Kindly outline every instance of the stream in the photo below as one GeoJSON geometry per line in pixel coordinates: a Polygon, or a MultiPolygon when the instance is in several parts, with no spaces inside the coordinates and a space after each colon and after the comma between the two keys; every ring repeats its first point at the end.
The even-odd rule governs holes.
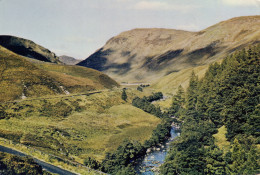
{"type": "Polygon", "coordinates": [[[145,175],[153,175],[158,174],[158,170],[160,165],[163,164],[166,157],[167,153],[169,149],[170,144],[174,139],[176,137],[180,134],[177,132],[176,131],[175,127],[172,127],[170,133],[171,133],[171,137],[159,147],[159,146],[151,150],[151,152],[147,153],[144,158],[140,159],[138,164],[136,168],[138,174],[145,175]]]}

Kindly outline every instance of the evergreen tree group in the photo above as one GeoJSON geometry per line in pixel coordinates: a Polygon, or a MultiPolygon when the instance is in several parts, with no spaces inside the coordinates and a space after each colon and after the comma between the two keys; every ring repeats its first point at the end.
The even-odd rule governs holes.
{"type": "Polygon", "coordinates": [[[256,145],[260,143],[260,129],[259,131],[260,121],[260,44],[240,51],[230,56],[223,60],[222,64],[215,63],[210,66],[203,79],[199,80],[195,73],[192,73],[189,86],[185,94],[180,86],[177,93],[173,98],[173,102],[169,112],[181,121],[181,135],[173,144],[165,163],[161,167],[161,174],[219,174],[223,175],[228,174],[256,174],[260,172],[259,151],[256,145]],[[217,133],[217,129],[224,125],[227,129],[226,138],[231,142],[232,146],[230,150],[223,152],[215,143],[213,134],[217,133]]]}
{"type": "Polygon", "coordinates": [[[151,102],[159,100],[163,98],[163,96],[162,92],[156,92],[158,93],[153,93],[153,94],[147,97],[145,95],[143,98],[137,97],[134,98],[132,102],[132,105],[145,111],[146,112],[156,116],[160,118],[161,118],[166,115],[161,111],[160,107],[156,106],[153,104],[151,102]]]}

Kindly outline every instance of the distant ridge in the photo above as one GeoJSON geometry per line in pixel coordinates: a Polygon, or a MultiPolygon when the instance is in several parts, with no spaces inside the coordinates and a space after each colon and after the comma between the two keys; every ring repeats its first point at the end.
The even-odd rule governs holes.
{"type": "Polygon", "coordinates": [[[59,55],[59,60],[63,63],[67,65],[75,65],[81,61],[81,60],[76,59],[72,57],[64,55],[60,56],[59,55]]]}
{"type": "Polygon", "coordinates": [[[107,74],[119,82],[150,82],[158,80],[163,77],[172,73],[178,72],[184,69],[200,66],[207,65],[223,58],[228,54],[233,52],[240,48],[246,47],[252,44],[260,42],[260,16],[246,16],[244,17],[238,17],[225,21],[219,23],[198,32],[191,32],[179,30],[167,29],[159,29],[155,28],[151,29],[135,29],[124,32],[112,38],[100,49],[78,64],[79,65],[96,69],[101,71],[107,74]]]}
{"type": "Polygon", "coordinates": [[[33,42],[33,41],[18,37],[14,36],[6,35],[0,35],[0,45],[10,50],[19,55],[35,59],[40,61],[56,63],[60,63],[59,59],[54,53],[47,49],[33,42]]]}

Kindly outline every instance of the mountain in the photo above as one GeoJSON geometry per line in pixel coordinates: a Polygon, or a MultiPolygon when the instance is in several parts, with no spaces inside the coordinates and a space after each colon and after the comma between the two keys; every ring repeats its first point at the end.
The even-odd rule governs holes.
{"type": "Polygon", "coordinates": [[[124,32],[110,39],[104,46],[89,57],[77,64],[79,65],[99,70],[107,74],[119,82],[150,82],[158,80],[172,73],[180,72],[182,70],[199,66],[207,65],[223,58],[228,54],[233,52],[238,49],[259,42],[260,36],[260,16],[246,16],[244,17],[239,17],[224,21],[198,32],[191,32],[179,30],[167,29],[136,29],[124,32]]]}
{"type": "Polygon", "coordinates": [[[35,60],[15,54],[15,53],[1,46],[0,47],[0,101],[7,101],[29,97],[41,96],[72,93],[85,92],[89,90],[95,90],[100,89],[111,88],[118,85],[115,81],[106,75],[96,70],[91,69],[78,66],[69,66],[65,65],[41,62],[35,62],[35,60]]]}
{"type": "Polygon", "coordinates": [[[37,44],[30,40],[25,39],[14,36],[4,35],[0,35],[0,45],[10,50],[19,55],[31,58],[42,61],[46,62],[59,63],[60,63],[59,59],[54,53],[47,49],[37,44]]]}
{"type": "Polygon", "coordinates": [[[67,65],[75,65],[81,61],[82,60],[78,60],[72,57],[67,56],[65,55],[61,55],[63,56],[59,56],[59,60],[63,63],[65,63],[67,65]]]}

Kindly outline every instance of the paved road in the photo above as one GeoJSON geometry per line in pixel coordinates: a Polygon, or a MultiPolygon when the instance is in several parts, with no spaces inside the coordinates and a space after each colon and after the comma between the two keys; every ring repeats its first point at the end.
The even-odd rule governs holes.
{"type": "MultiPolygon", "coordinates": [[[[34,161],[38,163],[38,164],[42,166],[42,168],[52,173],[54,173],[62,175],[76,175],[76,174],[71,172],[58,167],[52,165],[39,160],[34,158],[34,161]]],[[[0,145],[0,151],[3,152],[9,153],[14,155],[21,156],[27,156],[27,155],[18,151],[5,147],[0,145]]]]}

